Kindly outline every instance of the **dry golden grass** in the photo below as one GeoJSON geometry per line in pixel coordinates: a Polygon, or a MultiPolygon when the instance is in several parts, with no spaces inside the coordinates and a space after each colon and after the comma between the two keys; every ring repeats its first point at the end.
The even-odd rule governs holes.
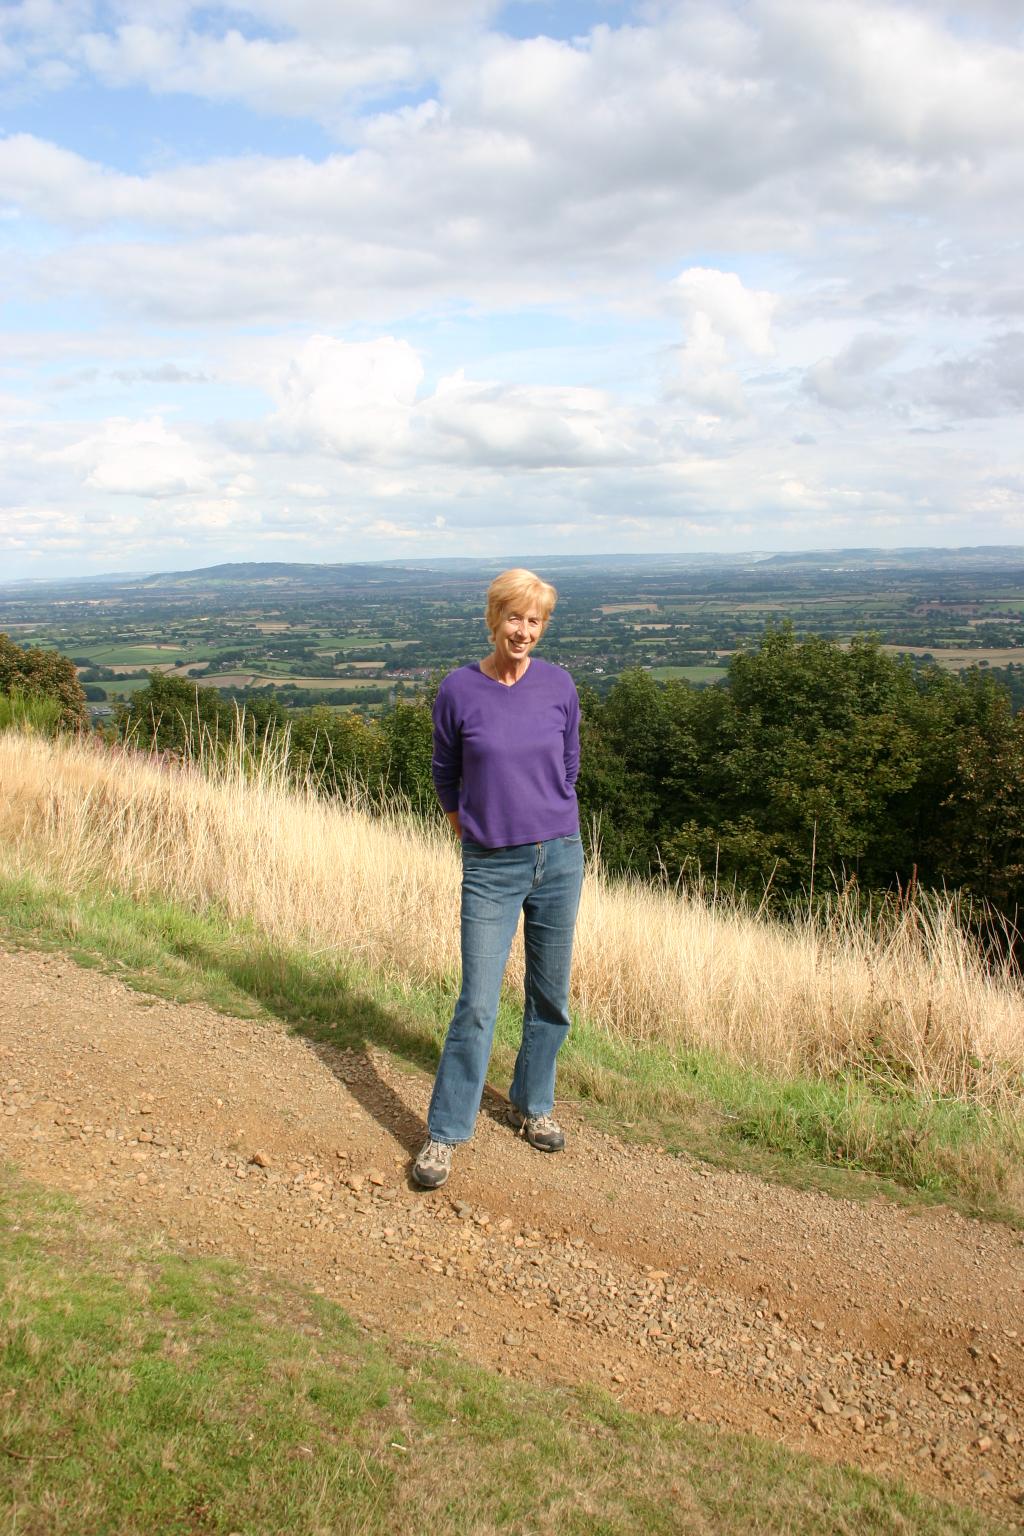
{"type": "MultiPolygon", "coordinates": [[[[573,1003],[588,1019],[617,1035],[649,1044],[706,1049],[772,1072],[831,1075],[857,1065],[910,1082],[922,1093],[1003,1105],[1020,1096],[1024,1070],[1024,994],[1009,974],[987,970],[949,900],[934,900],[872,924],[839,901],[830,920],[759,918],[698,896],[608,880],[592,869],[585,884],[578,930],[573,1003]]],[[[8,873],[41,870],[71,891],[93,885],[137,895],[160,895],[198,911],[213,905],[232,918],[248,920],[274,940],[357,958],[397,980],[427,984],[458,973],[459,860],[446,828],[431,830],[397,814],[384,818],[290,788],[281,755],[222,762],[214,769],[168,767],[91,743],[0,733],[0,858],[8,873]]],[[[509,976],[521,981],[522,952],[514,949],[509,976]]]]}

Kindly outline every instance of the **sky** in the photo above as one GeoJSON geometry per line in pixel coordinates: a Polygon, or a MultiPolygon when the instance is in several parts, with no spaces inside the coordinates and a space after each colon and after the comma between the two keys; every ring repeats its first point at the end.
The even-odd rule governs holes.
{"type": "Polygon", "coordinates": [[[227,560],[345,561],[479,555],[718,551],[1024,544],[1024,9],[1018,0],[250,0],[0,0],[0,572],[6,579],[191,568],[227,560]]]}

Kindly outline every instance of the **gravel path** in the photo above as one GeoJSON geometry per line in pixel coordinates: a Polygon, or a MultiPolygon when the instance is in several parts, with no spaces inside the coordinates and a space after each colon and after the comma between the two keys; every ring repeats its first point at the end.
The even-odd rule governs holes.
{"type": "Polygon", "coordinates": [[[338,1300],[375,1332],[451,1340],[460,1353],[509,1375],[565,1382],[593,1381],[632,1405],[763,1436],[987,1508],[1024,1528],[1024,1246],[1021,1234],[942,1211],[856,1204],[777,1187],[613,1140],[591,1130],[561,1106],[570,1146],[561,1157],[535,1153],[502,1124],[498,1098],[486,1105],[474,1143],[457,1154],[454,1176],[442,1192],[425,1196],[408,1182],[409,1160],[421,1140],[429,1080],[380,1053],[335,1052],[288,1034],[274,1022],[234,1020],[204,1007],[155,1001],[56,955],[0,950],[0,1155],[46,1184],[71,1191],[121,1227],[163,1229],[175,1248],[231,1255],[299,1279],[338,1300]]]}

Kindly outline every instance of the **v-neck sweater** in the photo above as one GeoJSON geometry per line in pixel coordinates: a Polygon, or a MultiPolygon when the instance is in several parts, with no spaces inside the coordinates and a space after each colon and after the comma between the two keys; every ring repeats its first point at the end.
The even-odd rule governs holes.
{"type": "Polygon", "coordinates": [[[510,687],[486,675],[477,662],[456,669],[444,678],[433,707],[433,780],[444,811],[458,811],[463,837],[488,848],[499,848],[576,834],[580,827],[575,787],[579,764],[579,700],[571,675],[558,666],[533,656],[524,674],[510,687]]]}

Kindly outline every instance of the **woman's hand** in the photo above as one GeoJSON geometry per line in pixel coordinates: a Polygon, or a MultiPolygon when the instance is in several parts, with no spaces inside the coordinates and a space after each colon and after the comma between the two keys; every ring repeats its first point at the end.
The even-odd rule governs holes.
{"type": "Polygon", "coordinates": [[[461,826],[458,811],[448,811],[446,816],[457,839],[461,842],[462,838],[461,826]]]}

